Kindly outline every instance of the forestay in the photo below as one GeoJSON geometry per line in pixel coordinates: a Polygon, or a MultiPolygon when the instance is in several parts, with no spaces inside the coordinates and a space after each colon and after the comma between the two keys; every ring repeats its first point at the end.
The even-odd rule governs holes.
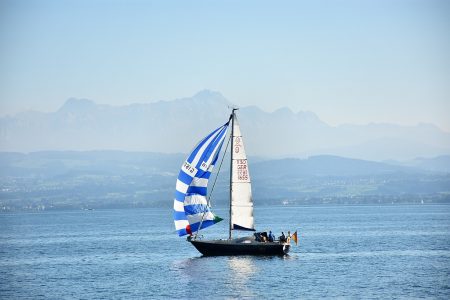
{"type": "Polygon", "coordinates": [[[243,141],[239,125],[239,124],[235,115],[233,123],[232,152],[233,150],[232,161],[231,192],[231,229],[236,230],[254,230],[253,205],[249,169],[243,141]]]}
{"type": "Polygon", "coordinates": [[[229,123],[228,122],[215,130],[199,142],[183,164],[179,173],[176,185],[176,190],[174,202],[174,217],[175,227],[179,236],[182,236],[210,226],[223,220],[212,213],[207,203],[207,187],[210,176],[225,138],[229,123]]]}

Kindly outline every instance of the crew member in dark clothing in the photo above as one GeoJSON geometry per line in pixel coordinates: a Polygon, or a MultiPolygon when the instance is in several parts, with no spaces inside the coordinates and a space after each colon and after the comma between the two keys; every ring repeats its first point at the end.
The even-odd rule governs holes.
{"type": "Polygon", "coordinates": [[[286,237],[283,231],[282,234],[280,237],[280,242],[282,243],[286,242],[286,237]]]}
{"type": "Polygon", "coordinates": [[[272,232],[271,230],[269,233],[269,242],[274,242],[275,238],[275,237],[272,232]]]}

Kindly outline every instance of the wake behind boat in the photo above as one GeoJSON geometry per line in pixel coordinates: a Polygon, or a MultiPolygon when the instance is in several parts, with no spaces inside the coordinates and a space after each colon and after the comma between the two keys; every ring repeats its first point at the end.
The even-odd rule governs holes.
{"type": "Polygon", "coordinates": [[[215,255],[283,255],[289,253],[291,236],[297,244],[297,232],[287,237],[282,236],[279,240],[275,240],[273,236],[266,233],[254,233],[252,236],[232,239],[232,232],[236,230],[243,231],[255,231],[254,224],[251,184],[247,158],[239,125],[235,113],[236,109],[233,109],[228,122],[215,130],[199,142],[183,164],[178,176],[174,204],[174,220],[176,229],[179,236],[189,235],[187,240],[192,243],[199,252],[206,256],[215,255]],[[230,186],[229,235],[227,240],[208,240],[200,239],[198,235],[199,230],[203,229],[223,220],[211,212],[207,191],[208,182],[212,171],[218,159],[220,150],[223,145],[227,135],[227,130],[231,126],[231,133],[228,138],[227,147],[231,140],[230,151],[230,186]]]}

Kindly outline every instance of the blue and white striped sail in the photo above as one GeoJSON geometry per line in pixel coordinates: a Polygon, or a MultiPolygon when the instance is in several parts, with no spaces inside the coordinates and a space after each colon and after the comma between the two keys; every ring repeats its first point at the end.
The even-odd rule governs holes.
{"type": "Polygon", "coordinates": [[[176,185],[176,189],[174,203],[174,219],[175,227],[179,236],[183,236],[199,230],[200,224],[202,229],[208,227],[222,220],[211,212],[207,202],[207,187],[210,176],[225,138],[229,123],[228,122],[215,130],[199,142],[183,164],[179,173],[176,185]]]}

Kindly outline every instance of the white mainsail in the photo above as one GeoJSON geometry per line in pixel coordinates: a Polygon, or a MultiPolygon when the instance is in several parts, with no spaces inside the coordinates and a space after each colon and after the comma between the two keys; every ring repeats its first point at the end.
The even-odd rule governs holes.
{"type": "Polygon", "coordinates": [[[251,183],[247,159],[244,147],[242,136],[239,125],[235,115],[234,115],[232,135],[232,143],[231,147],[232,155],[231,195],[231,229],[238,230],[254,230],[253,205],[251,187],[251,183]]]}

